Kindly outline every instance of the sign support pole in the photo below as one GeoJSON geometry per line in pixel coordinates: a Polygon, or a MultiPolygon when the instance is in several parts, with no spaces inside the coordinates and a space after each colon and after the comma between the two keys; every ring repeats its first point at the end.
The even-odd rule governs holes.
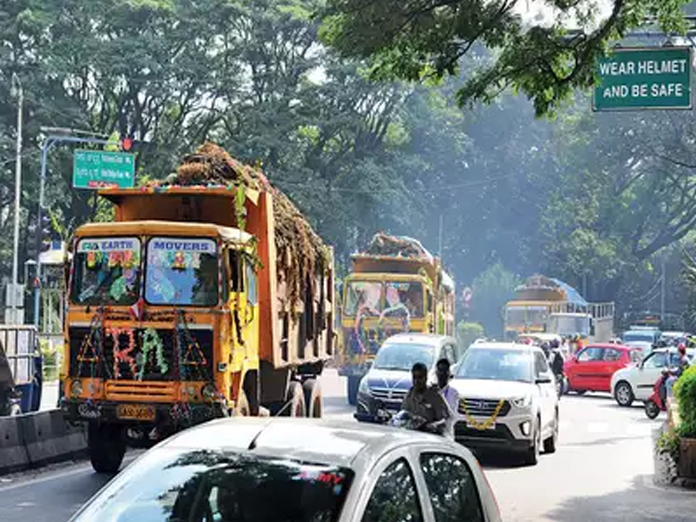
{"type": "Polygon", "coordinates": [[[37,212],[37,232],[36,236],[37,246],[36,268],[34,286],[34,324],[38,331],[40,324],[40,299],[41,277],[41,265],[40,261],[41,249],[41,239],[42,221],[45,197],[45,185],[47,170],[47,160],[49,151],[53,146],[63,142],[72,143],[82,143],[102,145],[106,145],[113,144],[113,141],[98,138],[55,135],[48,135],[42,145],[42,154],[40,183],[39,202],[37,212]]]}

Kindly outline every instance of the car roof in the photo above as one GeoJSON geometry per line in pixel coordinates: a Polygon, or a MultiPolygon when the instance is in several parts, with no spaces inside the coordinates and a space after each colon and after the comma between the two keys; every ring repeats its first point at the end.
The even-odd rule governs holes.
{"type": "Polygon", "coordinates": [[[419,333],[415,332],[413,333],[402,333],[393,335],[386,339],[382,344],[386,344],[397,341],[406,344],[420,344],[424,343],[433,345],[437,345],[447,341],[456,343],[456,341],[453,337],[438,334],[426,333],[419,333]]]}
{"type": "Polygon", "coordinates": [[[624,350],[640,350],[634,346],[627,345],[623,344],[603,343],[591,343],[584,347],[587,348],[593,347],[596,348],[610,348],[624,350]]]}
{"type": "Polygon", "coordinates": [[[478,350],[482,349],[503,350],[535,351],[536,350],[541,351],[541,348],[537,346],[520,343],[508,342],[483,342],[472,345],[469,349],[474,349],[478,350]]]}
{"type": "Polygon", "coordinates": [[[280,457],[308,462],[352,468],[357,472],[362,468],[366,467],[386,453],[399,447],[420,443],[449,442],[438,436],[386,426],[330,419],[241,417],[234,417],[212,421],[183,431],[162,443],[159,447],[183,450],[209,450],[242,452],[271,457],[280,457]]]}
{"type": "MultiPolygon", "coordinates": [[[[669,347],[664,347],[655,349],[651,352],[656,353],[664,353],[666,352],[675,353],[678,351],[678,347],[671,346],[669,347]]],[[[696,348],[690,347],[686,347],[686,352],[687,354],[691,353],[692,354],[696,352],[696,348]]]]}

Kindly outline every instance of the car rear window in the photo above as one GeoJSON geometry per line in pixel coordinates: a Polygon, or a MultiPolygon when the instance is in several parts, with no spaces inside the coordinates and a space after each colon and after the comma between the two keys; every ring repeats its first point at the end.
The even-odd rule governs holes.
{"type": "Polygon", "coordinates": [[[273,458],[238,453],[203,450],[183,451],[164,449],[149,458],[149,465],[142,460],[122,474],[81,512],[77,520],[99,520],[105,522],[121,522],[141,520],[151,522],[199,522],[237,520],[249,520],[271,522],[337,521],[339,517],[343,503],[354,476],[352,469],[282,458],[273,458]]]}

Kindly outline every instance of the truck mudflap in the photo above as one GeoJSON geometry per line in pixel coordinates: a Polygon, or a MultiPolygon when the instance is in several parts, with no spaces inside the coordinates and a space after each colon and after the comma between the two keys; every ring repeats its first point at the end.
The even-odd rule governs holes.
{"type": "Polygon", "coordinates": [[[118,424],[131,425],[166,426],[189,426],[202,423],[212,419],[224,417],[226,414],[221,405],[217,403],[209,404],[182,403],[174,404],[130,403],[103,401],[98,402],[71,400],[64,399],[60,405],[67,422],[84,422],[95,421],[118,424]]]}

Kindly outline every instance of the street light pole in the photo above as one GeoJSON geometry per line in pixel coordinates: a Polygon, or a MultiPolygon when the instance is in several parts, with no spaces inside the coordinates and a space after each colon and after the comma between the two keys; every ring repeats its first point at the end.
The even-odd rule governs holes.
{"type": "MultiPolygon", "coordinates": [[[[91,137],[78,137],[69,135],[63,135],[49,134],[45,139],[42,146],[42,155],[40,181],[39,196],[39,202],[37,212],[37,233],[36,237],[37,245],[36,249],[34,293],[34,324],[38,329],[40,325],[40,294],[42,271],[40,256],[41,256],[41,240],[42,220],[45,203],[45,189],[47,170],[48,153],[53,146],[62,143],[108,145],[113,143],[107,139],[103,139],[91,137]]],[[[42,128],[42,130],[55,132],[64,130],[69,133],[76,132],[72,129],[48,128],[42,128]]]]}
{"type": "Polygon", "coordinates": [[[22,152],[23,97],[23,87],[16,73],[12,73],[12,89],[17,96],[18,100],[17,128],[16,149],[15,184],[14,221],[13,253],[12,276],[12,297],[11,301],[12,319],[13,324],[18,322],[17,303],[16,301],[18,294],[17,290],[18,286],[19,244],[19,234],[21,211],[21,170],[22,164],[21,160],[22,152]]]}

